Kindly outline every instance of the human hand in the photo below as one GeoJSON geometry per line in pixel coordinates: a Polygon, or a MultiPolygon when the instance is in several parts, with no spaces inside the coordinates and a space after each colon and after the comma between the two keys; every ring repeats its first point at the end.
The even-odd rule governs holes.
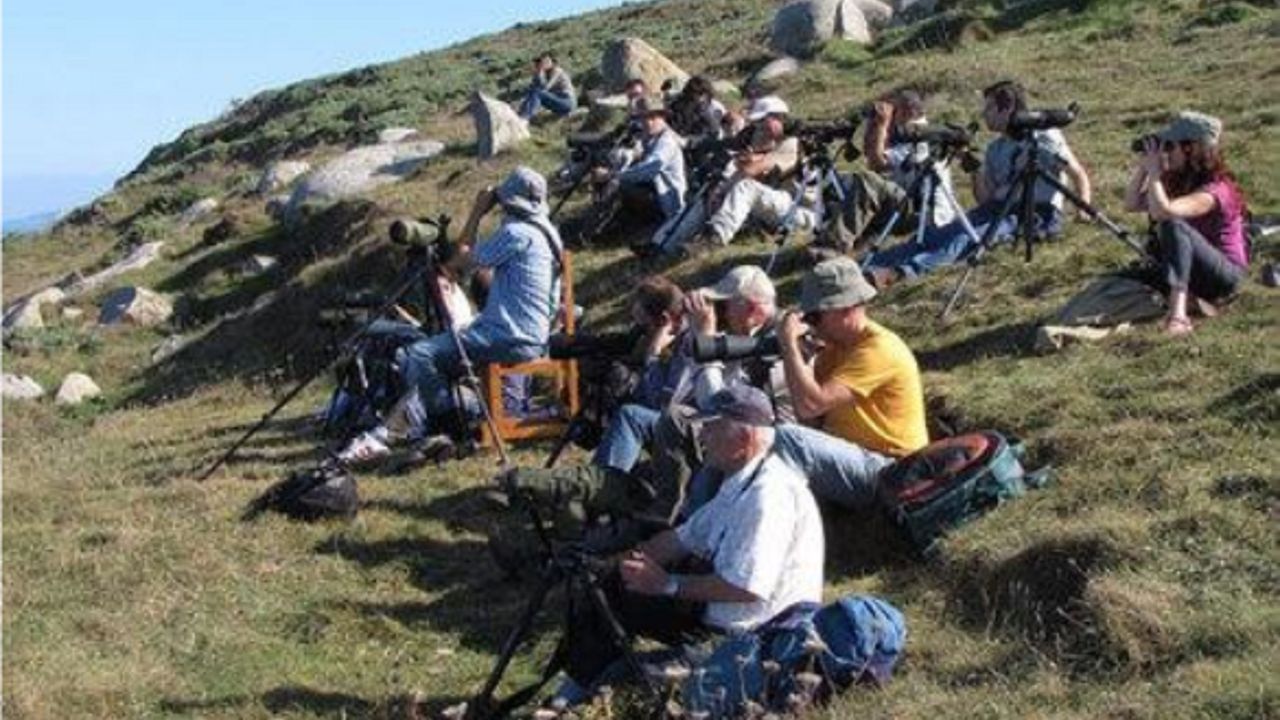
{"type": "Polygon", "coordinates": [[[655,357],[661,354],[674,341],[676,333],[675,324],[665,313],[659,322],[651,326],[646,344],[646,354],[650,357],[655,357]]]}
{"type": "Polygon", "coordinates": [[[693,291],[686,296],[684,307],[685,312],[688,316],[692,326],[696,332],[702,335],[711,335],[715,333],[717,328],[717,321],[714,303],[702,291],[693,291]]]}
{"type": "Polygon", "coordinates": [[[875,120],[879,123],[883,123],[889,121],[892,117],[894,113],[894,107],[892,103],[885,101],[877,101],[872,104],[872,112],[875,120]]]}
{"type": "Polygon", "coordinates": [[[777,334],[781,348],[794,351],[799,351],[800,340],[810,329],[797,312],[789,311],[784,313],[777,329],[777,334]]]}
{"type": "Polygon", "coordinates": [[[625,555],[618,567],[626,590],[639,594],[655,596],[663,594],[668,582],[668,573],[650,557],[641,551],[635,550],[625,555]]]}
{"type": "Polygon", "coordinates": [[[1153,137],[1145,139],[1144,151],[1140,157],[1139,164],[1148,177],[1158,178],[1165,171],[1166,160],[1161,148],[1161,142],[1157,139],[1153,137]]]}

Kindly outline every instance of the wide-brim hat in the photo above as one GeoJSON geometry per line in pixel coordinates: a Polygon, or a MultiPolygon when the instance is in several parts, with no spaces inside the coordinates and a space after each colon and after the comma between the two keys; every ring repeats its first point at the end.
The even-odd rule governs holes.
{"type": "Polygon", "coordinates": [[[506,210],[519,215],[531,216],[548,214],[549,209],[546,201],[547,193],[546,179],[538,172],[525,166],[519,166],[511,172],[495,190],[496,199],[506,210]]]}
{"type": "Polygon", "coordinates": [[[877,295],[877,291],[863,275],[857,262],[847,257],[838,257],[820,263],[805,275],[802,281],[800,305],[803,313],[852,307],[865,304],[877,295]]]}
{"type": "Polygon", "coordinates": [[[1167,142],[1199,142],[1209,145],[1216,145],[1219,141],[1222,131],[1222,123],[1219,118],[1195,111],[1184,111],[1179,113],[1170,124],[1157,133],[1160,140],[1167,142]]]}

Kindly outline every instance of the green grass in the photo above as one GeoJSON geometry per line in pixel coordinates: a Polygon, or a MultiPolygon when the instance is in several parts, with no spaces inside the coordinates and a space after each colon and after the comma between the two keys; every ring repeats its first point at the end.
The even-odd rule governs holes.
{"type": "MultiPolygon", "coordinates": [[[[352,524],[300,525],[272,517],[247,525],[236,520],[244,503],[287,471],[319,457],[305,417],[324,400],[325,387],[310,388],[212,480],[196,484],[194,468],[210,462],[322,356],[323,338],[310,324],[323,296],[389,281],[400,260],[381,238],[392,215],[463,209],[475,191],[520,161],[550,171],[562,151],[562,127],[542,124],[519,154],[477,163],[468,121],[453,114],[472,84],[510,92],[535,48],[555,46],[575,70],[591,67],[613,33],[642,35],[686,67],[736,79],[761,62],[770,2],[648,3],[510,30],[433,53],[269,92],[157,149],[140,173],[101,202],[107,220],[5,245],[6,299],[123,255],[131,231],[166,240],[167,257],[128,279],[181,296],[175,325],[192,343],[171,361],[152,367],[149,354],[168,330],[102,329],[59,321],[5,345],[5,371],[31,374],[52,391],[66,371],[86,370],[105,388],[104,400],[82,411],[16,401],[4,404],[4,713],[13,717],[380,717],[391,713],[392,698],[417,690],[437,709],[477,690],[528,588],[502,580],[483,546],[488,529],[504,520],[478,496],[497,464],[492,454],[406,476],[360,475],[365,507],[352,524]],[[355,124],[341,116],[355,103],[376,123],[409,124],[450,147],[411,180],[333,209],[291,232],[277,228],[241,190],[251,185],[258,161],[293,148],[314,161],[338,152],[355,124]],[[201,245],[201,233],[216,217],[184,229],[175,223],[183,202],[210,193],[243,218],[243,232],[215,248],[201,245]],[[255,252],[283,258],[274,275],[247,279],[234,268],[255,252]],[[271,108],[258,126],[245,129],[257,107],[271,108]]],[[[934,319],[958,275],[950,271],[885,294],[874,315],[905,338],[922,361],[927,396],[961,428],[998,428],[1027,440],[1033,464],[1052,462],[1056,483],[967,526],[946,541],[942,560],[924,567],[884,553],[875,519],[829,511],[828,595],[876,592],[904,609],[911,629],[908,654],[897,679],[882,692],[853,691],[818,717],[1260,718],[1280,716],[1280,549],[1277,538],[1280,359],[1275,291],[1252,282],[1226,314],[1174,343],[1149,326],[1045,357],[1030,351],[1031,329],[1098,273],[1128,262],[1128,250],[1098,229],[1075,224],[1064,241],[1042,248],[1031,265],[1002,250],[980,269],[957,315],[946,323],[934,319]]],[[[1226,119],[1229,158],[1258,214],[1280,212],[1276,13],[1265,5],[1168,0],[1154,3],[1096,0],[1065,8],[1042,2],[1014,18],[994,3],[960,3],[959,11],[983,13],[990,38],[969,36],[950,49],[895,51],[894,35],[869,52],[836,45],[780,88],[802,117],[834,117],[887,88],[910,83],[930,92],[934,119],[969,121],[980,88],[1006,75],[1026,79],[1038,106],[1080,101],[1085,111],[1067,135],[1094,178],[1098,203],[1131,226],[1140,220],[1118,215],[1130,141],[1184,106],[1208,110],[1226,119]]],[[[645,271],[619,246],[577,254],[578,291],[591,325],[621,322],[625,293],[645,271]]],[[[668,269],[683,284],[705,283],[734,262],[764,258],[770,246],[750,237],[722,252],[668,269]]],[[[800,261],[789,249],[780,286],[784,301],[796,298],[800,261]]],[[[547,447],[535,444],[515,451],[520,463],[539,463],[547,447]]],[[[1280,258],[1270,238],[1254,249],[1258,264],[1280,258]]],[[[513,668],[511,687],[537,670],[524,659],[513,668]]],[[[545,653],[555,636],[548,623],[537,644],[545,653]]]]}

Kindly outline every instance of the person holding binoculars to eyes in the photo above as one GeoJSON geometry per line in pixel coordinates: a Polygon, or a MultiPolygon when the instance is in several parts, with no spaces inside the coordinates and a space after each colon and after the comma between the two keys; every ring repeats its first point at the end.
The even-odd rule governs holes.
{"type": "Polygon", "coordinates": [[[1168,288],[1168,313],[1164,326],[1169,335],[1184,335],[1194,330],[1188,315],[1189,300],[1195,298],[1207,316],[1217,313],[1212,305],[1234,294],[1247,273],[1250,252],[1245,234],[1246,205],[1241,191],[1226,165],[1221,148],[1222,124],[1219,119],[1199,112],[1183,111],[1164,130],[1136,141],[1134,149],[1139,152],[1125,196],[1127,210],[1147,213],[1154,225],[1154,254],[1168,288]]]}

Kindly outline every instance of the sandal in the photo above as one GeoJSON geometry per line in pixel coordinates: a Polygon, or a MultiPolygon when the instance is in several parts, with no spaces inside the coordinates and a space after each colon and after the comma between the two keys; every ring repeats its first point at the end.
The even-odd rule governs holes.
{"type": "Polygon", "coordinates": [[[1182,336],[1189,334],[1194,330],[1194,326],[1188,318],[1170,318],[1165,321],[1164,327],[1166,334],[1173,337],[1182,336]]]}

